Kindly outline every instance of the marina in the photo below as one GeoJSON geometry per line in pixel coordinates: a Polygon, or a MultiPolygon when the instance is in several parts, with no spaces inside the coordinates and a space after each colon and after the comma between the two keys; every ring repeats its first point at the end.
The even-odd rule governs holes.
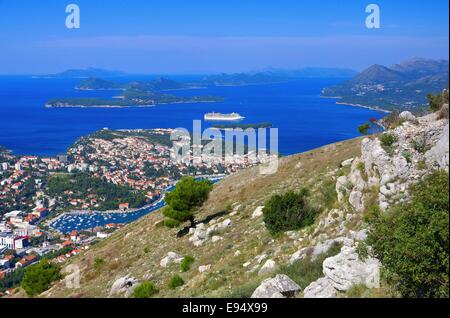
{"type": "MultiPolygon", "coordinates": [[[[160,199],[150,205],[146,206],[142,208],[128,211],[109,211],[105,212],[93,211],[72,211],[63,213],[48,222],[49,226],[60,233],[69,233],[74,230],[79,231],[84,231],[91,230],[97,227],[103,227],[110,223],[119,224],[128,224],[165,206],[164,194],[160,199]]],[[[224,178],[224,175],[217,176],[199,177],[199,179],[204,178],[210,179],[213,183],[217,183],[224,178]]],[[[163,191],[166,192],[170,192],[175,188],[175,184],[163,191]]]]}

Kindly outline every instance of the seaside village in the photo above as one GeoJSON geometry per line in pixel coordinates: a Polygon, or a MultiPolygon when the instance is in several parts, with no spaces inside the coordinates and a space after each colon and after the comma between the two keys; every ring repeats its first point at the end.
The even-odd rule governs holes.
{"type": "MultiPolygon", "coordinates": [[[[204,157],[193,165],[185,159],[171,160],[172,147],[154,142],[148,138],[143,138],[135,135],[129,136],[125,134],[115,138],[98,138],[92,137],[84,138],[69,149],[67,154],[54,157],[17,156],[0,147],[0,281],[19,274],[22,269],[37,262],[43,257],[55,262],[60,263],[87,248],[94,242],[107,237],[115,230],[125,224],[107,224],[88,229],[72,230],[65,234],[51,227],[52,221],[66,213],[80,212],[89,213],[97,210],[104,198],[88,189],[85,193],[77,194],[66,190],[63,195],[53,196],[49,193],[47,185],[49,178],[60,175],[64,176],[83,173],[90,177],[104,180],[111,184],[125,186],[144,193],[148,204],[160,199],[165,189],[173,185],[183,175],[218,177],[233,173],[243,168],[269,161],[271,155],[246,156],[234,156],[234,163],[226,164],[221,156],[204,157]]],[[[121,202],[113,212],[127,213],[133,210],[128,202],[121,202]]],[[[152,134],[168,136],[171,130],[152,130],[152,134]]],[[[177,142],[178,146],[191,142],[185,139],[177,142]]],[[[0,291],[0,296],[10,293],[12,290],[0,291]]]]}

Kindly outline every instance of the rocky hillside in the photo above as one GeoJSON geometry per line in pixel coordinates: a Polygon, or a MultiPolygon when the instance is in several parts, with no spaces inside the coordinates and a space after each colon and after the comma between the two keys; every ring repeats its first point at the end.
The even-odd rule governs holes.
{"type": "Polygon", "coordinates": [[[157,212],[119,230],[110,237],[70,260],[65,266],[73,269],[75,264],[81,271],[80,288],[69,288],[63,279],[40,297],[130,297],[135,287],[146,281],[154,282],[159,291],[156,297],[378,297],[396,296],[395,291],[380,278],[381,262],[372,256],[361,257],[361,249],[367,236],[367,225],[364,220],[368,205],[376,203],[385,211],[390,205],[408,200],[408,185],[417,182],[434,169],[449,170],[449,120],[438,114],[417,118],[409,113],[403,113],[397,127],[380,135],[346,141],[301,154],[282,158],[278,172],[273,175],[260,175],[257,168],[249,169],[227,178],[217,184],[197,216],[198,225],[183,236],[177,237],[177,229],[169,229],[161,225],[162,214],[157,212]],[[262,209],[266,201],[273,195],[305,187],[311,190],[311,202],[321,213],[314,224],[303,229],[274,236],[270,235],[264,224],[262,209]],[[172,282],[174,275],[179,275],[185,283],[176,288],[172,282]]]}

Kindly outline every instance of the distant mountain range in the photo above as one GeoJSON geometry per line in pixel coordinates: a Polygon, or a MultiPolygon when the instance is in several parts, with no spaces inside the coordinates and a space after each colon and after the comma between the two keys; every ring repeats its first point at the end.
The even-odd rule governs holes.
{"type": "Polygon", "coordinates": [[[427,103],[426,95],[429,93],[437,93],[448,87],[449,79],[449,64],[448,60],[434,60],[419,58],[414,58],[389,67],[378,65],[374,65],[361,72],[351,79],[339,85],[323,89],[322,94],[325,97],[339,97],[341,103],[354,104],[390,110],[408,110],[417,111],[424,107],[427,103]]]}
{"type": "Polygon", "coordinates": [[[72,69],[59,73],[46,75],[36,76],[34,77],[43,78],[82,78],[103,77],[118,77],[126,75],[126,73],[120,71],[108,70],[97,68],[88,68],[86,69],[72,69]]]}
{"type": "Polygon", "coordinates": [[[199,87],[196,83],[186,83],[168,79],[163,77],[158,78],[154,80],[148,81],[133,81],[124,83],[120,83],[95,77],[89,77],[91,78],[83,79],[76,87],[76,89],[83,90],[127,90],[129,89],[145,91],[158,91],[173,90],[195,88],[199,87]]]}
{"type": "Polygon", "coordinates": [[[229,74],[225,73],[213,75],[209,75],[203,78],[202,83],[210,85],[223,86],[235,86],[252,85],[287,82],[300,78],[349,78],[357,74],[357,72],[349,69],[329,68],[321,68],[310,67],[294,70],[270,68],[262,71],[241,73],[233,73],[229,74]]]}

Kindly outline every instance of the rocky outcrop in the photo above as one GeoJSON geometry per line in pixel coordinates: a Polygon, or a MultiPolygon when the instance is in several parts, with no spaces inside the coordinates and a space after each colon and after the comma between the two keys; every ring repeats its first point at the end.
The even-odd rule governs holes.
{"type": "MultiPolygon", "coordinates": [[[[449,163],[449,126],[448,119],[438,114],[434,114],[417,118],[409,112],[402,112],[399,117],[404,122],[398,127],[384,133],[392,136],[391,140],[382,142],[379,136],[372,136],[364,139],[361,144],[361,157],[342,162],[341,167],[351,165],[350,174],[336,178],[336,190],[340,204],[350,203],[354,214],[360,213],[366,209],[367,194],[376,196],[381,210],[386,210],[390,205],[407,199],[409,185],[418,181],[425,175],[436,168],[448,171],[449,163]]],[[[345,229],[348,211],[344,220],[342,211],[335,209],[319,222],[313,234],[311,246],[302,248],[291,256],[291,264],[310,255],[312,260],[319,255],[328,251],[333,244],[342,243],[343,245],[339,254],[328,258],[322,263],[324,276],[304,289],[304,297],[336,297],[339,292],[344,292],[356,284],[362,284],[369,288],[374,288],[379,286],[380,263],[376,258],[370,257],[361,261],[356,250],[357,243],[367,238],[367,231],[360,228],[345,229]],[[338,233],[345,236],[334,239],[323,233],[338,233]]],[[[344,204],[341,208],[346,209],[344,204]]]]}
{"type": "Polygon", "coordinates": [[[334,246],[341,244],[348,246],[350,246],[353,244],[353,240],[345,237],[340,237],[338,238],[325,240],[312,247],[306,247],[301,249],[292,255],[290,259],[290,264],[293,264],[298,261],[303,259],[307,256],[311,256],[310,257],[312,261],[316,260],[319,255],[326,253],[334,246]]]}
{"type": "Polygon", "coordinates": [[[126,275],[126,276],[118,278],[113,284],[110,290],[110,296],[114,296],[123,294],[127,297],[131,295],[134,289],[137,285],[138,284],[138,280],[130,275],[126,275]]]}
{"type": "Polygon", "coordinates": [[[335,298],[338,294],[337,290],[334,287],[330,279],[326,277],[322,277],[305,288],[304,293],[304,298],[335,298]]]}
{"type": "Polygon", "coordinates": [[[232,221],[229,219],[224,219],[226,220],[211,224],[208,228],[202,223],[198,224],[195,228],[191,228],[189,233],[191,234],[189,241],[193,243],[195,247],[202,246],[210,237],[213,243],[217,242],[224,239],[216,234],[218,234],[223,232],[232,225],[232,221]]]}
{"type": "Polygon", "coordinates": [[[341,252],[337,255],[326,259],[323,264],[323,271],[325,275],[330,281],[334,288],[340,291],[345,291],[357,284],[362,284],[370,288],[374,288],[379,287],[380,263],[377,259],[370,257],[364,260],[360,260],[358,255],[354,246],[351,247],[343,246],[341,252]]]}
{"type": "Polygon", "coordinates": [[[182,257],[176,253],[172,252],[168,252],[166,257],[163,258],[160,262],[160,266],[165,268],[174,263],[180,264],[183,259],[183,257],[182,257]]]}
{"type": "Polygon", "coordinates": [[[232,221],[230,219],[226,219],[216,224],[211,225],[208,229],[207,227],[206,233],[208,236],[212,234],[210,233],[221,233],[225,231],[226,229],[232,225],[232,221]]]}
{"type": "Polygon", "coordinates": [[[412,121],[416,120],[416,118],[412,113],[408,111],[405,111],[401,113],[400,112],[399,117],[400,119],[408,121],[412,121]]]}
{"type": "Polygon", "coordinates": [[[350,158],[350,159],[345,160],[341,163],[341,167],[344,167],[351,166],[352,162],[353,164],[354,158],[350,158]]]}
{"type": "Polygon", "coordinates": [[[265,262],[265,263],[261,268],[257,274],[261,276],[269,274],[274,272],[276,268],[276,262],[270,259],[265,262]]]}
{"type": "Polygon", "coordinates": [[[449,124],[447,124],[442,133],[439,139],[436,143],[425,155],[426,161],[428,165],[434,168],[448,170],[449,164],[449,124]]]}
{"type": "Polygon", "coordinates": [[[197,247],[203,245],[203,244],[207,239],[208,237],[206,233],[205,225],[202,222],[195,227],[190,229],[190,234],[192,235],[189,239],[189,241],[193,243],[193,245],[197,247]]]}
{"type": "MultiPolygon", "coordinates": [[[[364,138],[361,145],[361,163],[357,168],[353,163],[350,175],[347,177],[359,192],[351,193],[349,199],[351,205],[357,210],[362,209],[364,204],[364,193],[361,189],[363,184],[359,178],[357,170],[364,166],[364,173],[367,178],[367,187],[377,186],[379,189],[378,202],[383,211],[407,194],[407,189],[410,184],[416,182],[433,169],[442,169],[448,171],[449,163],[449,125],[447,119],[438,119],[436,114],[432,114],[418,118],[406,112],[401,115],[405,121],[401,126],[387,132],[394,137],[394,144],[390,145],[389,154],[378,137],[364,138]],[[355,181],[360,185],[356,186],[355,181]]],[[[337,185],[343,182],[338,180],[337,185]]]]}
{"type": "Polygon", "coordinates": [[[251,298],[290,298],[295,297],[298,292],[301,291],[301,287],[298,285],[291,279],[287,275],[280,274],[275,277],[264,280],[256,290],[252,294],[251,298]]]}
{"type": "Polygon", "coordinates": [[[356,244],[343,246],[340,253],[335,256],[327,258],[323,263],[323,272],[325,276],[307,286],[304,291],[304,297],[309,298],[325,298],[336,297],[339,292],[345,292],[353,286],[358,284],[362,284],[369,288],[375,288],[379,287],[380,271],[381,264],[376,258],[370,257],[364,260],[360,259],[356,251],[356,244]]]}
{"type": "Polygon", "coordinates": [[[363,211],[365,207],[363,193],[360,191],[358,190],[354,190],[350,193],[349,198],[349,203],[354,207],[357,212],[359,212],[363,211]]]}
{"type": "Polygon", "coordinates": [[[336,192],[338,197],[338,201],[341,203],[343,203],[345,199],[346,195],[349,190],[349,181],[347,177],[348,176],[341,176],[337,178],[336,185],[336,192]]]}

